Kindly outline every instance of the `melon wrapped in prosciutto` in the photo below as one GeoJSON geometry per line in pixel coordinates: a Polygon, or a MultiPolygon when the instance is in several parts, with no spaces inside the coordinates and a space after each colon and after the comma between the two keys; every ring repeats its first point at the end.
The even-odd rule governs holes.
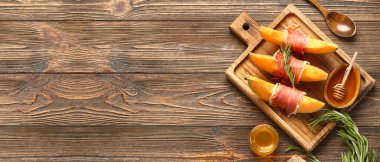
{"type": "MultiPolygon", "coordinates": [[[[310,65],[309,62],[300,60],[294,57],[291,57],[288,63],[292,68],[292,72],[295,76],[295,83],[304,82],[314,82],[326,80],[328,76],[328,73],[317,67],[310,65]]],[[[284,70],[283,61],[282,62],[283,57],[282,53],[278,50],[273,56],[262,54],[250,53],[249,59],[250,59],[252,63],[253,63],[259,68],[271,74],[272,76],[280,78],[287,80],[289,80],[289,78],[286,74],[284,70]]]]}
{"type": "Polygon", "coordinates": [[[277,84],[275,85],[253,76],[248,76],[244,79],[248,80],[249,86],[256,95],[265,101],[269,102],[270,105],[278,109],[282,113],[288,116],[292,114],[301,113],[312,113],[318,111],[324,107],[325,103],[315,99],[308,97],[305,92],[300,91],[293,87],[289,87],[281,84],[277,84]]]}
{"type": "Polygon", "coordinates": [[[260,26],[259,31],[262,37],[266,40],[273,43],[281,46],[290,45],[293,51],[302,55],[305,53],[320,54],[324,54],[334,52],[338,49],[338,45],[325,41],[311,38],[308,36],[303,34],[295,29],[290,28],[286,30],[282,31],[275,30],[264,26],[260,26]]]}

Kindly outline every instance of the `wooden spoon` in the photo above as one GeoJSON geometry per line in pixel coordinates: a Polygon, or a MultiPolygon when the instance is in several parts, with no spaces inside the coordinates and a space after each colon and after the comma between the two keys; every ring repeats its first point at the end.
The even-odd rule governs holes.
{"type": "Polygon", "coordinates": [[[344,98],[346,94],[346,88],[344,87],[349,75],[352,68],[354,62],[356,58],[358,52],[355,52],[355,53],[351,61],[349,66],[347,68],[344,74],[344,76],[341,84],[338,84],[333,87],[334,91],[333,94],[333,98],[339,101],[342,101],[344,98]]]}
{"type": "Polygon", "coordinates": [[[308,0],[317,7],[321,12],[324,16],[327,23],[329,27],[333,32],[335,34],[342,37],[352,37],[356,32],[356,26],[353,20],[351,19],[347,16],[343,14],[333,11],[331,11],[325,8],[315,0],[308,0]]]}

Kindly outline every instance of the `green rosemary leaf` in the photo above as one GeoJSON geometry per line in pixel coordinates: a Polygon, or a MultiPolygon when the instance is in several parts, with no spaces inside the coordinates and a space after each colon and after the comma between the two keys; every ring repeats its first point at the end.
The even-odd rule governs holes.
{"type": "Polygon", "coordinates": [[[291,151],[303,151],[300,147],[296,146],[288,146],[285,151],[287,153],[291,151]]]}
{"type": "Polygon", "coordinates": [[[292,53],[291,49],[290,47],[292,46],[288,45],[286,47],[282,46],[281,45],[280,50],[283,55],[283,67],[286,74],[289,78],[290,82],[291,82],[292,86],[294,86],[295,80],[295,76],[292,71],[292,67],[291,66],[293,65],[288,65],[288,61],[289,62],[292,55],[291,53],[292,53]]]}
{"type": "Polygon", "coordinates": [[[347,146],[347,150],[341,154],[342,162],[353,162],[351,161],[360,162],[373,162],[377,161],[377,155],[375,150],[370,148],[368,141],[366,137],[360,134],[358,128],[350,116],[346,113],[343,114],[337,111],[333,110],[328,110],[328,112],[316,118],[311,124],[314,128],[318,123],[329,120],[340,122],[339,127],[341,128],[337,131],[337,135],[341,137],[341,139],[345,142],[347,146]]]}

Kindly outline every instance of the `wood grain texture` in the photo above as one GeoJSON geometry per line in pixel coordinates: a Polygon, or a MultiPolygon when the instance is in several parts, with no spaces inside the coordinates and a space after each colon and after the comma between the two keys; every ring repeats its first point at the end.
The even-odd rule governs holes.
{"type": "MultiPolygon", "coordinates": [[[[173,21],[184,20],[218,21],[223,20],[233,21],[237,15],[244,11],[251,13],[260,20],[273,20],[288,3],[295,3],[299,9],[306,14],[313,20],[323,20],[318,10],[310,6],[308,2],[304,0],[284,0],[280,1],[274,0],[257,0],[253,1],[237,0],[231,0],[221,1],[215,0],[193,1],[171,0],[154,1],[146,0],[85,0],[81,1],[71,0],[67,1],[57,0],[41,0],[37,1],[29,0],[7,0],[0,3],[0,20],[107,20],[169,20],[173,21]]],[[[369,21],[380,20],[379,2],[376,0],[343,0],[337,1],[321,0],[320,2],[329,9],[348,14],[356,21],[369,21]]]]}
{"type": "MultiPolygon", "coordinates": [[[[0,73],[211,73],[223,73],[225,68],[229,66],[242,52],[246,47],[229,30],[227,26],[231,22],[184,22],[172,21],[94,22],[90,21],[46,22],[22,22],[18,21],[0,22],[0,73]]],[[[376,60],[378,53],[376,44],[380,33],[380,22],[358,22],[358,33],[352,42],[340,39],[332,34],[324,22],[317,22],[316,25],[326,32],[328,36],[344,50],[351,55],[356,50],[360,54],[357,60],[369,73],[375,74],[380,66],[376,60]]],[[[270,22],[258,22],[267,26],[270,22]]]]}
{"type": "MultiPolygon", "coordinates": [[[[66,126],[107,125],[164,125],[221,126],[247,126],[264,122],[270,122],[269,118],[234,86],[226,78],[223,74],[196,75],[192,74],[16,74],[18,75],[0,74],[0,125],[62,125],[66,126]]],[[[358,105],[357,110],[352,113],[354,120],[358,121],[358,126],[380,126],[380,112],[377,106],[380,102],[378,90],[374,90],[358,105]]]]}
{"type": "MultiPolygon", "coordinates": [[[[247,135],[252,127],[205,127],[151,126],[143,127],[139,126],[119,127],[7,127],[2,126],[0,133],[0,141],[1,147],[0,156],[0,160],[46,161],[180,161],[215,161],[283,161],[290,157],[284,151],[288,145],[295,145],[292,141],[286,140],[288,136],[281,131],[279,133],[281,141],[278,149],[272,156],[264,157],[258,157],[253,154],[247,144],[247,135]]],[[[326,142],[321,144],[319,148],[314,151],[321,161],[339,161],[340,157],[340,152],[344,151],[343,142],[335,135],[331,135],[326,138],[326,142]]],[[[362,130],[374,147],[379,148],[380,145],[374,141],[380,140],[378,128],[361,127],[360,130],[362,130]]]]}
{"type": "MultiPolygon", "coordinates": [[[[359,50],[358,62],[376,79],[380,79],[378,56],[379,47],[378,38],[380,34],[379,4],[378,0],[342,0],[336,1],[320,0],[329,9],[340,11],[352,17],[358,26],[358,33],[354,39],[341,39],[334,36],[328,29],[319,11],[304,0],[259,0],[255,1],[237,0],[220,1],[216,0],[191,1],[173,0],[135,0],[131,1],[113,0],[2,0],[0,4],[0,123],[0,161],[239,161],[284,161],[287,157],[284,152],[286,145],[295,143],[278,128],[281,141],[280,146],[275,155],[265,158],[256,157],[248,148],[247,133],[255,125],[265,123],[275,125],[224,76],[224,71],[246,47],[229,31],[228,26],[243,10],[248,11],[261,24],[268,25],[289,2],[295,3],[322,30],[336,43],[349,54],[359,50]]],[[[368,137],[374,148],[380,149],[377,143],[380,124],[380,91],[375,87],[350,114],[360,127],[360,131],[368,137]]],[[[340,153],[346,148],[336,135],[330,134],[314,152],[322,161],[339,161],[340,153]]]]}

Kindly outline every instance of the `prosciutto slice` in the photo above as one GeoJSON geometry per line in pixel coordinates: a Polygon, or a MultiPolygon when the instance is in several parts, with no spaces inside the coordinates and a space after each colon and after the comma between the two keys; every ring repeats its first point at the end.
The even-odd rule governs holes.
{"type": "MultiPolygon", "coordinates": [[[[299,60],[292,56],[289,60],[287,64],[291,66],[292,70],[292,72],[295,76],[295,83],[298,83],[307,64],[310,62],[299,60]]],[[[289,76],[285,73],[284,68],[283,54],[279,51],[278,51],[272,56],[275,58],[278,68],[277,70],[273,72],[273,75],[276,76],[283,78],[286,80],[289,80],[289,76]]]]}
{"type": "Polygon", "coordinates": [[[280,84],[276,84],[276,85],[269,100],[269,104],[277,108],[283,113],[290,117],[291,114],[295,114],[298,112],[299,104],[301,103],[302,97],[307,94],[306,93],[297,89],[293,87],[288,87],[280,84]]]}
{"type": "Polygon", "coordinates": [[[304,35],[303,34],[299,32],[294,29],[289,28],[287,31],[287,40],[286,45],[291,45],[291,49],[295,52],[301,55],[305,54],[304,53],[304,49],[307,43],[308,43],[309,37],[304,35]]]}

